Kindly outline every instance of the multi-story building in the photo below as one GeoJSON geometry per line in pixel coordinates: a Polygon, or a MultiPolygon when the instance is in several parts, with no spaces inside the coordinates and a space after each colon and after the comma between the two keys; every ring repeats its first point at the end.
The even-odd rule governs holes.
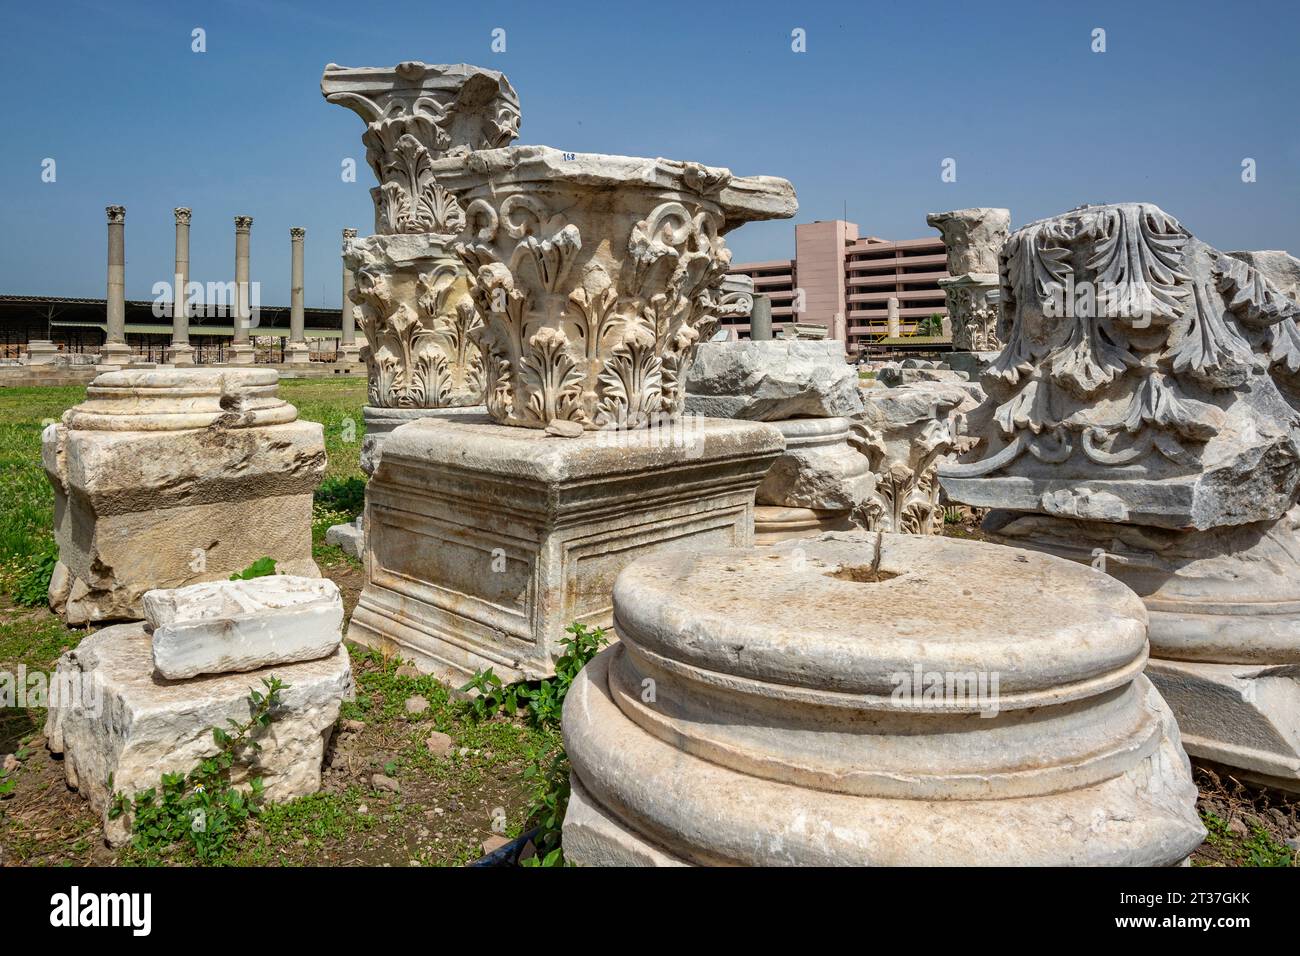
{"type": "MultiPolygon", "coordinates": [[[[905,338],[933,331],[930,320],[935,317],[946,326],[947,304],[938,280],[948,277],[944,244],[940,236],[894,241],[858,236],[858,225],[841,219],[795,225],[796,254],[794,259],[734,264],[729,272],[752,277],[756,293],[770,296],[774,326],[797,322],[824,325],[830,336],[843,339],[851,356],[864,347],[890,338],[890,299],[897,300],[898,337],[905,338]]],[[[731,325],[744,338],[748,333],[748,321],[742,318],[731,325]]]]}

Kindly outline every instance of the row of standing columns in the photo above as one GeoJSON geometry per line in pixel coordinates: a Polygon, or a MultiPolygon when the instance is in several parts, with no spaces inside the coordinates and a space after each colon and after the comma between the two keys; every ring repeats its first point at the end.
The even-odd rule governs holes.
{"type": "MultiPolygon", "coordinates": [[[[131,351],[126,342],[125,317],[125,207],[118,205],[106,206],[108,237],[106,340],[100,354],[101,363],[117,365],[130,362],[131,351]]],[[[191,210],[185,206],[174,209],[175,225],[175,254],[172,308],[172,337],[167,359],[177,365],[193,364],[193,350],[189,341],[189,305],[187,287],[190,280],[189,250],[191,210]]],[[[253,217],[235,216],[235,294],[230,364],[252,364],[256,357],[250,341],[252,306],[250,294],[250,240],[253,217]]],[[[306,363],[310,357],[305,337],[304,276],[304,227],[292,227],[290,233],[292,250],[290,332],[286,357],[290,363],[306,363]]],[[[355,324],[349,294],[354,285],[354,277],[344,264],[342,315],[340,335],[340,360],[350,362],[357,361],[359,350],[355,343],[355,324]]],[[[357,236],[356,229],[343,229],[344,244],[357,236]]]]}

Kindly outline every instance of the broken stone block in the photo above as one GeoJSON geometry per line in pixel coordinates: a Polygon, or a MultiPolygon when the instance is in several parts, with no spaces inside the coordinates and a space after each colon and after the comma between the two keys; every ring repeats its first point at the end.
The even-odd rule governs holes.
{"type": "Polygon", "coordinates": [[[644,557],[622,571],[613,590],[620,642],[603,651],[578,674],[565,700],[562,734],[572,766],[572,795],[564,825],[565,858],[580,865],[1176,865],[1204,840],[1190,768],[1171,712],[1144,675],[1147,612],[1136,595],[1104,573],[1034,552],[949,538],[850,532],[766,548],[710,549],[644,557]]]}
{"type": "Polygon", "coordinates": [[[256,738],[262,749],[245,755],[251,764],[236,762],[230,779],[244,789],[254,776],[263,778],[266,799],[276,803],[318,791],[324,750],[343,701],[353,695],[353,685],[348,653],[341,645],[327,657],[250,672],[172,681],[155,673],[150,638],[141,622],[111,626],[89,636],[75,649],[61,656],[54,678],[85,691],[63,697],[48,711],[46,731],[50,751],[63,754],[68,784],[86,798],[95,812],[102,814],[105,837],[114,846],[130,838],[130,813],[110,819],[109,812],[114,793],[133,794],[160,785],[162,773],[185,773],[218,751],[211,729],[249,720],[249,691],[265,691],[261,678],[275,677],[285,682],[280,713],[256,738]]]}
{"type": "Polygon", "coordinates": [[[756,492],[756,504],[849,512],[859,507],[872,491],[875,483],[867,457],[849,443],[851,421],[845,418],[795,419],[773,423],[786,439],[786,452],[772,465],[756,492]]]}
{"type": "Polygon", "coordinates": [[[62,421],[46,429],[42,439],[42,461],[55,493],[55,535],[60,554],[49,589],[51,607],[69,624],[142,618],[141,596],[149,590],[225,579],[267,555],[287,574],[320,576],[311,556],[311,497],[326,468],[322,425],[298,420],[296,408],[277,397],[278,374],[274,369],[162,368],[98,374],[87,389],[87,401],[65,412],[62,421]]]}
{"type": "Polygon", "coordinates": [[[250,671],[271,666],[316,659],[332,654],[341,642],[343,607],[339,589],[331,580],[272,575],[245,580],[202,583],[177,589],[146,591],[143,601],[147,629],[151,631],[154,663],[161,677],[180,680],[198,675],[250,671]]]}
{"type": "Polygon", "coordinates": [[[347,554],[360,560],[364,551],[364,515],[360,515],[351,523],[330,526],[326,531],[325,540],[327,544],[337,546],[347,554]]]}
{"type": "Polygon", "coordinates": [[[966,372],[955,371],[950,368],[933,363],[909,366],[905,361],[900,367],[884,366],[877,373],[877,380],[881,385],[891,388],[909,384],[932,382],[951,383],[965,382],[970,379],[966,372]]]}
{"type": "Polygon", "coordinates": [[[869,463],[875,481],[863,507],[866,527],[873,530],[920,534],[941,533],[943,525],[937,469],[942,460],[964,450],[972,442],[963,435],[962,417],[978,405],[965,384],[929,382],[890,388],[875,388],[863,391],[865,408],[855,419],[855,438],[869,463]]]}
{"type": "Polygon", "coordinates": [[[1300,259],[1283,250],[1263,250],[1259,251],[1233,251],[1226,254],[1246,263],[1274,285],[1284,295],[1295,301],[1300,301],[1300,259]]]}
{"type": "Polygon", "coordinates": [[[814,418],[851,417],[863,408],[856,369],[847,363],[843,343],[835,340],[818,341],[785,339],[761,341],[706,342],[699,345],[687,381],[687,413],[706,417],[772,421],[803,417],[814,418]]]}

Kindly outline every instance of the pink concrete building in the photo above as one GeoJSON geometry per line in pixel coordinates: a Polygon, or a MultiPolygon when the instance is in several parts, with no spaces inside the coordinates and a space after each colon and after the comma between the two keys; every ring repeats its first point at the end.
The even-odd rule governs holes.
{"type": "MultiPolygon", "coordinates": [[[[833,220],[795,225],[795,259],[733,264],[730,273],[752,277],[756,294],[767,294],[772,300],[773,323],[775,328],[793,322],[824,325],[830,336],[844,340],[849,354],[856,354],[862,346],[890,337],[889,299],[897,299],[898,333],[902,338],[917,334],[926,319],[947,316],[945,295],[938,281],[947,277],[945,248],[939,236],[897,241],[859,236],[856,223],[833,220]]],[[[748,334],[748,323],[743,319],[732,325],[743,338],[748,334]]]]}

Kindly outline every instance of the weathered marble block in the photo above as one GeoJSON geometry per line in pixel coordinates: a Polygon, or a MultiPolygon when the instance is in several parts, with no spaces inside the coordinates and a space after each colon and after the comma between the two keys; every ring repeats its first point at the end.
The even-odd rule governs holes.
{"type": "Polygon", "coordinates": [[[599,627],[610,625],[610,593],[616,574],[639,555],[708,544],[742,546],[752,543],[754,489],[785,445],[779,431],[767,424],[689,419],[661,428],[590,432],[571,439],[539,430],[497,425],[484,415],[479,419],[422,419],[392,431],[367,490],[367,583],[349,625],[348,639],[400,653],[423,670],[458,684],[487,666],[504,679],[550,675],[566,627],[575,620],[599,627]]]}
{"type": "Polygon", "coordinates": [[[1091,563],[1130,585],[1151,611],[1152,678],[1175,709],[1189,752],[1275,786],[1300,790],[1300,678],[1300,533],[1300,400],[1300,304],[1279,285],[1287,264],[1271,254],[1224,254],[1194,237],[1180,222],[1151,203],[1083,207],[1012,232],[999,265],[1006,346],[983,375],[989,399],[968,416],[968,428],[984,439],[979,451],[939,470],[950,498],[991,510],[985,527],[996,539],[1091,563]]]}
{"type": "Polygon", "coordinates": [[[360,466],[367,476],[373,475],[388,434],[400,426],[422,418],[451,419],[466,417],[474,418],[482,416],[486,410],[481,404],[461,407],[443,408],[385,407],[363,406],[365,430],[360,453],[360,466]]]}
{"type": "Polygon", "coordinates": [[[1195,809],[1197,793],[1172,714],[1141,672],[1146,659],[1146,611],[1137,596],[1106,575],[1049,556],[976,542],[906,535],[883,535],[879,581],[873,577],[876,534],[855,532],[743,551],[712,549],[648,557],[630,564],[617,579],[613,598],[619,641],[581,671],[564,702],[563,733],[572,768],[572,794],[562,833],[566,859],[582,865],[1170,865],[1180,863],[1205,837],[1195,809]]]}
{"type": "Polygon", "coordinates": [[[763,505],[804,508],[849,513],[858,509],[874,490],[875,480],[867,456],[850,442],[851,422],[845,418],[802,418],[771,423],[783,434],[786,445],[785,452],[772,466],[756,492],[756,503],[763,505]]]}
{"type": "Polygon", "coordinates": [[[274,370],[191,369],[124,370],[99,374],[87,388],[87,401],[67,411],[61,422],[46,429],[42,439],[42,461],[55,492],[55,534],[60,556],[50,586],[50,606],[70,624],[141,617],[144,591],[226,578],[265,555],[274,558],[284,573],[320,576],[311,556],[311,497],[327,466],[321,424],[298,421],[296,409],[277,397],[278,375],[274,370]]]}
{"type": "Polygon", "coordinates": [[[862,409],[856,370],[847,363],[842,341],[778,340],[701,343],[687,379],[687,412],[708,417],[771,421],[802,417],[817,418],[850,417],[862,409]]]}
{"type": "Polygon", "coordinates": [[[151,590],[142,597],[147,631],[151,633],[154,664],[159,674],[166,679],[182,679],[204,674],[218,674],[256,670],[266,667],[315,659],[331,655],[341,642],[343,606],[338,586],[328,579],[272,575],[246,580],[201,583],[171,590],[151,590]]]}
{"type": "Polygon", "coordinates": [[[324,750],[343,701],[353,695],[353,683],[347,650],[341,646],[324,658],[238,674],[201,677],[183,681],[168,681],[155,674],[150,637],[139,622],[108,627],[91,635],[61,657],[53,679],[65,686],[87,688],[49,708],[45,730],[51,752],[61,753],[68,784],[86,798],[95,812],[102,814],[106,841],[115,846],[130,838],[131,813],[109,818],[114,793],[133,794],[159,785],[163,773],[185,773],[217,751],[211,729],[249,720],[249,690],[265,691],[261,678],[275,676],[287,685],[281,694],[282,711],[257,738],[261,750],[246,755],[252,763],[236,762],[231,781],[244,789],[252,777],[263,777],[266,800],[280,802],[318,791],[324,750]]]}

